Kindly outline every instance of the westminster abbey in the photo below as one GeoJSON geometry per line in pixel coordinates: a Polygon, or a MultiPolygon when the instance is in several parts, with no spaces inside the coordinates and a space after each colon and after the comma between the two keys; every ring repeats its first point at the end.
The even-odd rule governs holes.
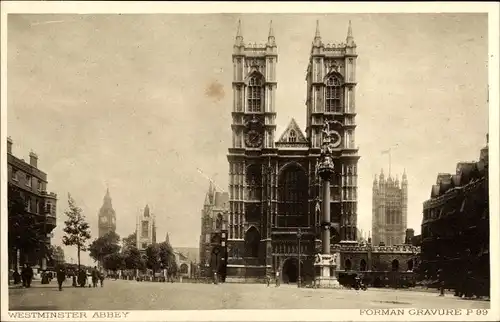
{"type": "Polygon", "coordinates": [[[342,241],[355,241],[357,229],[357,174],[358,150],[355,144],[356,45],[349,22],[345,43],[327,43],[323,41],[317,24],[307,68],[306,89],[307,99],[305,109],[307,122],[304,132],[293,118],[283,133],[276,139],[276,116],[281,107],[275,101],[278,78],[276,67],[278,61],[277,44],[271,23],[266,44],[246,44],[239,23],[232,57],[234,69],[233,77],[232,144],[228,151],[229,173],[229,209],[227,221],[228,239],[227,280],[246,281],[259,280],[268,274],[273,275],[278,270],[284,281],[294,282],[297,278],[297,269],[299,253],[302,275],[305,280],[314,275],[313,259],[320,243],[320,211],[322,202],[321,183],[316,171],[317,160],[321,152],[323,130],[325,122],[329,121],[334,135],[333,150],[335,174],[331,181],[330,217],[331,242],[332,246],[342,241]]]}

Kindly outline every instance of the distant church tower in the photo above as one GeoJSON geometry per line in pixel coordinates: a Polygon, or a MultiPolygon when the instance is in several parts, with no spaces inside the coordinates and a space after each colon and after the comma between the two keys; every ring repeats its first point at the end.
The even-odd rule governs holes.
{"type": "Polygon", "coordinates": [[[140,251],[144,251],[149,245],[156,243],[156,229],[155,216],[150,212],[150,208],[147,204],[142,215],[138,216],[136,232],[137,236],[137,247],[140,251]]]}
{"type": "Polygon", "coordinates": [[[99,211],[98,218],[98,228],[99,238],[111,231],[116,232],[116,216],[115,211],[112,206],[112,200],[110,196],[109,190],[108,188],[106,194],[104,197],[103,204],[99,211]]]}
{"type": "Polygon", "coordinates": [[[403,173],[401,185],[398,178],[394,180],[390,175],[386,180],[382,170],[379,179],[375,176],[373,183],[372,194],[372,228],[373,244],[376,245],[383,243],[388,246],[400,244],[404,244],[407,225],[408,184],[406,172],[403,173]]]}

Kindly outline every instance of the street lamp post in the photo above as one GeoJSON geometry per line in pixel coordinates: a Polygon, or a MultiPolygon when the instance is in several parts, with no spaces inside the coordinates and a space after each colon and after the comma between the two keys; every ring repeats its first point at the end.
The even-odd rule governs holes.
{"type": "Polygon", "coordinates": [[[299,289],[301,286],[301,242],[302,232],[300,228],[299,228],[297,232],[298,244],[298,278],[297,280],[299,289]]]}

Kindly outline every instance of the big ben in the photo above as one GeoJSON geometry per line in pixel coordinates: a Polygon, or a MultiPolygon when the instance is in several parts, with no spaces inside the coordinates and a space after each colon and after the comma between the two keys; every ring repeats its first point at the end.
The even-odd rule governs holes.
{"type": "Polygon", "coordinates": [[[112,202],[108,188],[106,194],[104,197],[103,204],[99,211],[98,218],[99,222],[98,223],[99,238],[105,235],[111,231],[116,232],[116,215],[115,211],[112,206],[112,202]]]}

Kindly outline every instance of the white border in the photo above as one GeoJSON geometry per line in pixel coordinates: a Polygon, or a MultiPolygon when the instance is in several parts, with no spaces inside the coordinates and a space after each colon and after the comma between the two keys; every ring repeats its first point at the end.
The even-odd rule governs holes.
{"type": "MultiPolygon", "coordinates": [[[[7,270],[3,269],[7,264],[7,216],[6,179],[6,139],[7,135],[6,106],[7,100],[6,96],[7,76],[6,64],[7,36],[7,13],[122,13],[126,14],[147,13],[186,13],[191,14],[214,13],[381,13],[437,13],[442,12],[465,13],[489,13],[489,133],[490,143],[489,153],[490,163],[490,221],[491,303],[491,309],[487,317],[471,315],[447,316],[424,316],[410,315],[407,308],[405,316],[361,315],[359,310],[239,310],[181,311],[132,311],[125,320],[134,321],[140,320],[211,321],[242,321],[251,319],[258,321],[312,321],[331,320],[372,321],[425,321],[451,320],[470,321],[481,319],[493,321],[500,319],[498,306],[493,303],[500,303],[499,290],[500,281],[498,276],[500,263],[498,259],[500,242],[499,199],[499,130],[498,126],[499,118],[499,9],[499,3],[471,2],[464,3],[452,2],[415,2],[411,3],[391,2],[349,2],[328,3],[322,2],[247,2],[184,2],[38,2],[11,2],[1,1],[1,102],[0,135],[1,187],[1,261],[2,267],[1,272],[2,290],[1,305],[2,313],[1,320],[9,319],[7,314],[8,302],[7,270]]],[[[85,311],[88,317],[92,315],[93,311],[85,311]]],[[[74,319],[75,321],[92,319],[74,319]]],[[[24,321],[37,319],[20,319],[24,321]]]]}

